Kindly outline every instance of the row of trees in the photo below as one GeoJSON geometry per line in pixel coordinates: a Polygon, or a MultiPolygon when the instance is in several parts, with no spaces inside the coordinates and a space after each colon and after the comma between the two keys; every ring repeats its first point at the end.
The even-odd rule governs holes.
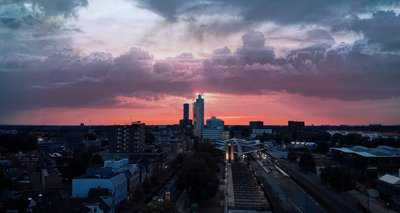
{"type": "Polygon", "coordinates": [[[218,171],[219,171],[217,163],[218,159],[218,154],[214,148],[210,143],[198,143],[194,145],[194,152],[183,160],[182,168],[179,174],[178,173],[177,187],[182,190],[186,190],[190,198],[194,202],[198,202],[206,200],[212,197],[216,194],[219,182],[217,175],[218,171]]]}
{"type": "Polygon", "coordinates": [[[300,169],[306,172],[311,172],[315,173],[316,171],[316,164],[313,156],[311,152],[307,151],[304,152],[300,154],[295,152],[290,151],[289,153],[288,151],[288,160],[291,162],[298,162],[300,169]]]}
{"type": "Polygon", "coordinates": [[[345,169],[342,167],[327,167],[323,169],[322,168],[320,176],[321,180],[322,183],[330,185],[331,187],[337,191],[345,191],[353,189],[355,185],[354,175],[352,174],[350,170],[345,169]]]}
{"type": "Polygon", "coordinates": [[[0,135],[0,150],[3,152],[10,152],[15,153],[21,151],[29,151],[37,149],[37,138],[31,135],[27,134],[4,134],[0,135]]]}
{"type": "Polygon", "coordinates": [[[92,167],[102,166],[103,164],[103,160],[101,156],[97,154],[93,154],[90,152],[84,152],[80,153],[76,153],[74,157],[74,158],[59,159],[62,161],[57,163],[62,166],[59,167],[63,177],[68,180],[70,180],[74,178],[82,175],[86,173],[87,168],[92,167]]]}
{"type": "Polygon", "coordinates": [[[256,138],[265,141],[270,140],[274,140],[280,143],[288,143],[294,141],[303,141],[324,142],[328,142],[328,144],[339,145],[343,146],[346,145],[360,145],[373,147],[379,145],[387,145],[391,146],[400,147],[400,139],[379,137],[379,138],[372,139],[365,137],[360,134],[356,133],[351,133],[344,135],[338,133],[331,135],[325,131],[313,130],[292,131],[288,130],[281,130],[274,134],[264,134],[256,138]]]}

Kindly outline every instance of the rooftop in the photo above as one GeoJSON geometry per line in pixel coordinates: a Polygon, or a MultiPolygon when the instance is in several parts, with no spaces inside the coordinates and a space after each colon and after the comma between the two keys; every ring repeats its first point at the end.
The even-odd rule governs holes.
{"type": "Polygon", "coordinates": [[[331,148],[331,149],[346,153],[350,153],[358,155],[364,157],[400,157],[400,149],[398,148],[391,147],[387,146],[379,146],[375,148],[369,148],[362,146],[355,146],[353,147],[349,147],[331,148]]]}
{"type": "Polygon", "coordinates": [[[382,176],[378,179],[389,184],[398,185],[400,185],[400,177],[395,176],[387,174],[382,176]]]}

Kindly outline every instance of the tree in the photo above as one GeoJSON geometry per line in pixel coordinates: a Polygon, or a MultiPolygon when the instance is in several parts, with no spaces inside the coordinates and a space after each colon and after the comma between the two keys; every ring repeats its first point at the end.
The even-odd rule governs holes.
{"type": "Polygon", "coordinates": [[[82,153],[80,153],[76,154],[74,158],[70,159],[65,159],[65,164],[67,165],[60,170],[64,178],[66,178],[69,180],[82,175],[86,172],[87,169],[90,164],[90,160],[92,157],[91,153],[85,152],[82,153]]]}
{"type": "Polygon", "coordinates": [[[325,167],[321,172],[321,182],[328,184],[333,188],[338,191],[345,191],[353,189],[355,185],[355,180],[353,174],[348,170],[342,167],[325,167]]]}
{"type": "Polygon", "coordinates": [[[90,160],[90,165],[93,166],[102,166],[104,163],[104,161],[101,155],[97,154],[96,154],[92,156],[90,160]]]}
{"type": "Polygon", "coordinates": [[[143,199],[144,197],[144,192],[142,187],[136,187],[133,193],[133,200],[135,201],[139,201],[143,199]]]}
{"type": "Polygon", "coordinates": [[[4,135],[0,135],[0,142],[1,140],[0,146],[4,148],[7,152],[13,152],[13,153],[21,151],[29,151],[37,149],[37,140],[34,136],[26,134],[2,134],[4,135]]]}
{"type": "Polygon", "coordinates": [[[326,154],[329,150],[330,146],[329,146],[328,142],[320,142],[316,144],[318,145],[317,146],[315,151],[318,153],[322,154],[326,154]]]}
{"type": "Polygon", "coordinates": [[[10,188],[12,186],[12,182],[11,179],[10,179],[7,177],[6,176],[2,170],[0,170],[0,191],[3,191],[10,188]]]}
{"type": "Polygon", "coordinates": [[[178,173],[177,186],[181,190],[185,189],[188,193],[191,200],[196,202],[204,200],[214,196],[217,190],[218,184],[217,172],[218,168],[217,163],[217,158],[218,154],[215,150],[212,144],[204,143],[197,143],[194,148],[195,152],[190,156],[186,157],[179,174],[178,173]]]}
{"type": "Polygon", "coordinates": [[[147,204],[144,212],[147,213],[172,213],[176,212],[174,205],[169,201],[164,201],[164,202],[156,200],[153,200],[147,204]]]}
{"type": "Polygon", "coordinates": [[[289,151],[287,155],[288,160],[291,162],[295,162],[297,160],[297,156],[296,153],[292,152],[294,151],[289,151]]]}
{"type": "Polygon", "coordinates": [[[146,194],[150,192],[151,192],[151,187],[152,185],[149,179],[149,178],[146,177],[143,182],[142,184],[143,190],[144,193],[146,194]]]}
{"type": "Polygon", "coordinates": [[[345,145],[361,145],[362,141],[362,136],[360,134],[354,133],[350,133],[344,136],[344,141],[343,141],[345,145]]]}
{"type": "Polygon", "coordinates": [[[218,180],[215,171],[208,167],[206,161],[200,158],[193,158],[195,157],[189,159],[184,163],[182,173],[178,176],[178,180],[177,184],[179,189],[185,189],[188,193],[190,198],[194,201],[200,201],[205,200],[215,195],[218,184],[218,180]]]}
{"type": "Polygon", "coordinates": [[[310,152],[304,152],[301,156],[300,158],[299,165],[300,168],[305,171],[316,172],[316,166],[314,158],[310,152]]]}
{"type": "Polygon", "coordinates": [[[180,154],[179,153],[173,161],[172,160],[171,167],[174,169],[178,169],[182,167],[185,157],[185,154],[181,153],[180,154]]]}

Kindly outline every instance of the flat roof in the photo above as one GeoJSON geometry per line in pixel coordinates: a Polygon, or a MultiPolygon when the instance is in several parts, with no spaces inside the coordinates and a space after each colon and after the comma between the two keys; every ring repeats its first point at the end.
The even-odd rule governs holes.
{"type": "Polygon", "coordinates": [[[353,147],[347,147],[331,148],[332,150],[336,150],[345,153],[357,154],[363,157],[400,157],[400,149],[398,148],[391,147],[387,146],[379,146],[375,148],[369,148],[361,146],[355,146],[353,147]]]}
{"type": "Polygon", "coordinates": [[[387,183],[396,185],[400,185],[400,178],[396,176],[386,174],[386,175],[380,177],[379,180],[380,180],[387,183]]]}

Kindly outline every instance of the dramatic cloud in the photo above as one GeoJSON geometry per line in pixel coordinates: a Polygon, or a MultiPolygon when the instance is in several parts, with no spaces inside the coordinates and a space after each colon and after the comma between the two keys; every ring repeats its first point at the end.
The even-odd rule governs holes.
{"type": "MultiPolygon", "coordinates": [[[[182,96],[188,97],[196,91],[201,91],[236,94],[260,94],[272,92],[285,92],[324,98],[333,98],[345,100],[354,100],[377,99],[399,97],[400,89],[398,82],[400,74],[397,69],[400,65],[397,55],[377,53],[371,55],[362,52],[362,45],[332,47],[326,43],[316,46],[291,51],[285,58],[275,58],[273,49],[265,45],[265,37],[261,32],[251,31],[242,36],[243,45],[233,52],[228,48],[216,49],[213,55],[204,60],[195,59],[190,53],[184,53],[176,57],[163,60],[154,60],[150,54],[141,49],[133,48],[128,52],[117,57],[104,53],[94,53],[87,56],[80,56],[69,50],[26,65],[22,71],[6,72],[0,72],[1,97],[9,97],[0,101],[1,110],[12,109],[26,109],[46,107],[72,107],[118,105],[118,97],[134,97],[144,99],[158,99],[165,95],[182,96]]],[[[323,40],[328,40],[324,35],[323,40]]]]}
{"type": "Polygon", "coordinates": [[[210,59],[205,61],[203,81],[204,90],[224,93],[245,94],[263,93],[274,91],[282,91],[309,96],[347,100],[380,99],[398,97],[400,93],[400,87],[398,83],[400,76],[398,69],[400,62],[398,55],[378,53],[370,54],[363,53],[363,44],[351,46],[344,45],[336,47],[325,44],[291,51],[285,58],[274,59],[272,50],[268,51],[259,51],[255,54],[247,52],[244,53],[240,50],[253,46],[263,50],[264,39],[259,32],[251,32],[243,36],[243,45],[234,55],[228,48],[218,49],[210,59]]]}
{"type": "Polygon", "coordinates": [[[358,32],[362,33],[365,37],[368,42],[372,45],[378,45],[379,48],[384,51],[400,51],[400,37],[394,35],[400,35],[400,15],[396,15],[396,13],[392,11],[379,11],[374,13],[371,18],[361,19],[356,17],[348,24],[339,27],[358,32]]]}
{"type": "Polygon", "coordinates": [[[87,6],[87,0],[16,0],[6,0],[0,2],[0,69],[11,70],[20,68],[26,63],[30,63],[35,60],[42,58],[64,49],[70,47],[70,39],[69,35],[79,30],[74,28],[66,23],[67,19],[74,16],[77,8],[87,6]]]}
{"type": "Polygon", "coordinates": [[[111,3],[106,0],[6,0],[0,2],[0,115],[20,115],[29,111],[47,109],[114,108],[149,108],[149,102],[167,99],[192,97],[196,92],[214,93],[235,96],[240,95],[259,96],[282,94],[310,99],[326,100],[339,103],[366,103],[375,106],[377,102],[384,101],[389,107],[398,106],[400,95],[400,39],[400,5],[398,1],[389,0],[385,1],[364,0],[344,1],[304,0],[300,1],[276,0],[271,1],[259,0],[250,1],[234,0],[175,0],[171,1],[151,0],[119,0],[111,3]]]}
{"type": "MultiPolygon", "coordinates": [[[[139,5],[153,11],[172,22],[190,20],[193,24],[193,20],[198,20],[199,14],[207,14],[211,16],[221,14],[228,16],[237,16],[244,28],[247,25],[252,25],[266,21],[271,21],[280,24],[314,24],[318,23],[323,24],[331,24],[345,19],[349,16],[370,12],[378,8],[386,7],[399,6],[398,2],[390,0],[381,1],[367,0],[356,0],[351,2],[344,0],[333,1],[313,0],[289,1],[291,0],[275,0],[271,1],[259,0],[250,1],[234,0],[215,0],[207,1],[197,0],[193,1],[177,0],[172,1],[154,0],[139,0],[139,5]]],[[[198,22],[200,25],[205,23],[198,22]]],[[[222,31],[226,28],[221,28],[222,31]]],[[[237,22],[235,25],[238,26],[237,22]]]]}
{"type": "Polygon", "coordinates": [[[114,58],[111,55],[102,53],[94,53],[85,57],[81,57],[69,52],[64,53],[52,56],[43,61],[38,61],[23,71],[13,72],[0,72],[0,96],[5,98],[0,99],[0,109],[5,111],[10,110],[20,110],[45,107],[83,107],[95,106],[99,107],[119,104],[117,97],[121,96],[134,97],[138,97],[144,99],[156,99],[161,97],[165,94],[180,96],[185,96],[187,91],[191,91],[189,83],[175,77],[177,73],[174,70],[160,64],[153,64],[153,57],[146,52],[140,49],[132,48],[128,53],[114,58]]]}

